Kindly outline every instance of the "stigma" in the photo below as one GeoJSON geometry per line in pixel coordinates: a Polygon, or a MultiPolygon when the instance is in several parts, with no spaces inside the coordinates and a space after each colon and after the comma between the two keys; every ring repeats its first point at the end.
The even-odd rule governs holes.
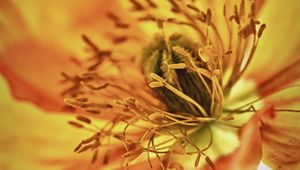
{"type": "Polygon", "coordinates": [[[146,77],[150,87],[154,90],[157,95],[163,102],[166,106],[167,111],[174,113],[185,113],[200,117],[212,117],[216,116],[215,111],[216,108],[220,108],[222,104],[222,96],[216,88],[220,86],[221,82],[220,75],[216,75],[208,69],[212,67],[210,66],[208,60],[214,56],[205,55],[202,49],[201,50],[197,49],[197,44],[193,43],[182,35],[175,35],[177,34],[171,36],[167,42],[165,41],[163,37],[157,36],[152,44],[145,48],[143,57],[141,62],[143,66],[146,77]],[[212,91],[216,94],[212,96],[212,91]]]}

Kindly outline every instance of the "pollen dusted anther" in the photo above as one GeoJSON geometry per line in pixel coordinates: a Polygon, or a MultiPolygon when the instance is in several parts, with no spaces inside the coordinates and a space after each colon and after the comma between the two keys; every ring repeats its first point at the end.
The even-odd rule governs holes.
{"type": "MultiPolygon", "coordinates": [[[[214,169],[213,159],[207,153],[214,143],[213,132],[211,127],[217,124],[235,128],[240,126],[231,124],[235,114],[241,110],[226,111],[223,105],[225,100],[234,84],[239,80],[249,65],[266,25],[256,20],[255,15],[255,3],[251,0],[242,0],[240,4],[231,6],[221,5],[222,14],[215,10],[220,6],[210,6],[206,8],[201,1],[195,1],[173,0],[163,1],[148,0],[143,3],[137,0],[129,0],[132,6],[131,12],[137,13],[137,24],[147,24],[154,23],[157,27],[157,33],[152,42],[145,47],[141,56],[141,64],[138,73],[142,72],[148,86],[138,86],[127,81],[123,76],[117,77],[104,75],[101,69],[106,64],[110,64],[120,72],[126,71],[131,61],[125,67],[121,66],[123,61],[119,61],[116,55],[122,53],[114,50],[102,50],[86,36],[82,37],[92,53],[90,59],[77,65],[83,68],[87,68],[73,78],[64,73],[65,82],[71,82],[73,86],[64,92],[65,102],[68,106],[80,110],[86,114],[90,113],[109,117],[109,121],[100,127],[92,123],[91,119],[84,116],[77,116],[75,121],[69,121],[70,125],[93,132],[92,136],[82,141],[74,151],[79,153],[89,150],[94,152],[92,163],[97,161],[99,147],[105,146],[106,150],[103,163],[108,164],[108,153],[110,149],[110,144],[120,140],[124,144],[126,151],[122,157],[123,159],[122,167],[128,167],[144,154],[146,153],[150,168],[154,167],[151,161],[156,158],[160,163],[161,169],[168,169],[172,168],[183,169],[182,165],[172,160],[174,156],[184,156],[191,155],[195,156],[194,166],[198,167],[201,161],[206,163],[214,169]],[[208,132],[205,138],[206,146],[198,146],[193,139],[195,135],[199,136],[199,130],[208,132]],[[163,17],[159,16],[161,11],[165,12],[163,17]],[[179,32],[172,32],[176,28],[179,32]],[[250,49],[250,53],[245,51],[250,49]]],[[[121,20],[121,18],[112,12],[108,12],[107,16],[113,23],[118,32],[130,30],[136,23],[121,20]]],[[[111,38],[114,45],[123,45],[132,40],[132,36],[125,33],[111,38]]],[[[125,55],[133,57],[137,53],[125,55]]]]}

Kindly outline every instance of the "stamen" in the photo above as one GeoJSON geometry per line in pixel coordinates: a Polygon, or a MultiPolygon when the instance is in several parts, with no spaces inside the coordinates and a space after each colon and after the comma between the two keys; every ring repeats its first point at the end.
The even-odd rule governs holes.
{"type": "Polygon", "coordinates": [[[153,82],[149,83],[149,85],[152,89],[153,88],[163,87],[163,83],[161,82],[153,82]]]}
{"type": "Polygon", "coordinates": [[[175,94],[177,95],[188,102],[192,103],[192,104],[198,108],[205,117],[209,117],[207,113],[204,108],[191,98],[175,88],[169,84],[163,79],[161,77],[154,73],[151,73],[151,77],[159,82],[161,82],[163,85],[165,87],[171,91],[175,94]]]}
{"type": "Polygon", "coordinates": [[[212,25],[211,24],[211,16],[212,18],[211,14],[212,16],[211,11],[212,10],[208,9],[206,15],[206,21],[205,21],[208,26],[212,25]]]}
{"type": "Polygon", "coordinates": [[[149,119],[152,121],[159,119],[161,119],[165,118],[165,115],[163,113],[159,112],[156,112],[152,114],[149,116],[149,119]]]}
{"type": "Polygon", "coordinates": [[[184,69],[188,66],[184,63],[178,63],[176,64],[169,64],[168,67],[170,69],[184,69]]]}
{"type": "Polygon", "coordinates": [[[150,75],[151,77],[159,82],[160,82],[164,84],[167,82],[162,78],[156,74],[155,73],[151,73],[150,75]]]}
{"type": "Polygon", "coordinates": [[[212,160],[207,156],[205,156],[205,160],[209,165],[212,169],[212,170],[216,170],[216,168],[212,160]]]}
{"type": "Polygon", "coordinates": [[[96,53],[97,53],[101,50],[86,36],[87,35],[82,35],[82,38],[84,42],[88,45],[89,45],[90,48],[96,53]]]}
{"type": "Polygon", "coordinates": [[[94,146],[91,144],[89,145],[87,145],[78,150],[77,153],[81,153],[86,151],[92,148],[94,146]]]}
{"type": "Polygon", "coordinates": [[[192,10],[193,10],[198,13],[199,12],[201,11],[196,7],[196,6],[192,4],[188,4],[187,7],[191,9],[192,10]]]}
{"type": "Polygon", "coordinates": [[[64,100],[65,101],[63,102],[69,106],[74,107],[74,108],[82,106],[82,105],[85,103],[72,98],[65,98],[64,100]]]}
{"type": "MultiPolygon", "coordinates": [[[[68,121],[71,126],[92,132],[93,136],[81,141],[74,151],[80,153],[89,150],[93,152],[91,163],[96,163],[100,147],[110,146],[110,140],[119,140],[123,143],[126,150],[122,157],[122,167],[129,167],[129,164],[146,151],[149,165],[152,169],[150,153],[154,153],[161,164],[162,169],[175,168],[183,168],[180,164],[171,161],[171,157],[177,154],[186,155],[195,155],[194,167],[198,168],[202,154],[209,166],[215,170],[213,162],[204,152],[211,148],[214,139],[210,125],[222,125],[235,128],[241,128],[229,121],[234,120],[234,114],[257,111],[253,106],[236,110],[223,109],[223,99],[228,95],[231,88],[238,80],[249,65],[266,25],[255,20],[255,3],[243,1],[239,4],[234,6],[231,16],[223,5],[223,15],[229,36],[224,38],[220,31],[220,27],[216,21],[218,13],[209,8],[205,11],[200,10],[194,1],[187,3],[183,1],[169,0],[173,16],[157,17],[154,11],[160,7],[152,0],[147,0],[143,2],[136,0],[129,0],[133,6],[133,10],[139,13],[138,21],[148,21],[156,23],[163,35],[156,37],[153,44],[146,48],[142,63],[146,80],[152,90],[161,99],[160,104],[154,102],[145,95],[131,91],[135,86],[125,81],[123,77],[105,77],[96,69],[101,68],[104,60],[121,68],[115,51],[101,49],[86,36],[82,35],[83,40],[93,53],[87,66],[82,63],[83,68],[88,68],[85,72],[72,76],[62,73],[64,78],[63,82],[71,82],[72,86],[62,94],[69,96],[63,100],[70,107],[94,114],[105,113],[104,109],[113,109],[114,117],[101,128],[92,123],[91,119],[82,115],[76,116],[76,121],[68,121]],[[192,42],[184,35],[167,32],[168,25],[177,27],[188,26],[199,33],[196,43],[192,42]],[[190,139],[200,128],[208,128],[210,137],[206,147],[201,149],[190,139]],[[93,102],[98,98],[99,92],[102,96],[101,101],[111,98],[116,106],[106,103],[93,102]],[[248,56],[244,55],[249,44],[251,50],[248,56]],[[229,75],[228,81],[224,82],[224,74],[229,75]],[[187,150],[187,147],[192,147],[192,151],[187,150]],[[245,8],[251,3],[251,8],[245,8]],[[223,43],[228,37],[228,43],[223,43]],[[261,26],[256,30],[256,25],[261,26]],[[227,70],[233,68],[231,72],[227,70]]],[[[131,23],[123,22],[119,16],[110,12],[106,15],[113,23],[116,28],[123,29],[130,29],[131,23]]],[[[116,45],[121,45],[132,37],[125,35],[113,35],[112,42],[116,45]]],[[[300,112],[299,110],[293,109],[278,108],[274,111],[300,112]]],[[[108,164],[109,150],[106,150],[102,164],[108,164]]],[[[142,87],[146,92],[151,91],[146,87],[142,87]]]]}
{"type": "Polygon", "coordinates": [[[91,108],[86,108],[88,109],[84,109],[84,111],[94,114],[100,114],[101,113],[99,109],[91,108]]]}
{"type": "Polygon", "coordinates": [[[178,4],[173,0],[168,0],[168,3],[169,1],[172,6],[171,11],[175,13],[180,13],[181,11],[181,10],[178,4]]]}
{"type": "MultiPolygon", "coordinates": [[[[197,69],[198,67],[196,65],[193,58],[192,58],[190,53],[188,52],[183,48],[176,46],[177,47],[173,47],[173,50],[179,54],[185,57],[187,57],[189,63],[187,64],[189,65],[194,69],[198,70],[197,69]]],[[[205,87],[209,94],[211,95],[211,91],[207,83],[203,78],[201,74],[198,74],[198,71],[197,73],[205,87]]]]}
{"type": "Polygon", "coordinates": [[[262,34],[266,27],[266,24],[262,24],[259,29],[258,34],[258,38],[260,38],[262,34]]]}
{"type": "Polygon", "coordinates": [[[70,56],[70,61],[74,63],[74,64],[78,66],[82,66],[82,65],[81,61],[77,58],[73,56],[71,58],[70,56]]]}
{"type": "Polygon", "coordinates": [[[222,116],[220,119],[224,121],[227,121],[234,120],[234,117],[231,115],[224,115],[226,116],[222,116]]]}
{"type": "MultiPolygon", "coordinates": [[[[128,37],[126,36],[119,36],[121,37],[117,37],[113,39],[113,43],[116,44],[118,44],[126,42],[128,39],[128,37]]],[[[123,26],[125,26],[124,24],[123,26]]],[[[119,24],[119,26],[120,26],[120,25],[119,24]]]]}
{"type": "Polygon", "coordinates": [[[92,164],[95,163],[98,157],[98,150],[95,150],[91,161],[92,164]]]}
{"type": "Polygon", "coordinates": [[[80,84],[85,87],[86,87],[91,90],[93,91],[97,91],[103,89],[104,89],[110,85],[107,83],[104,84],[99,86],[95,86],[91,84],[87,83],[83,81],[81,81],[80,84]]]}
{"type": "Polygon", "coordinates": [[[133,6],[133,10],[138,11],[143,11],[144,9],[143,5],[141,4],[136,0],[128,0],[132,3],[133,6]]]}
{"type": "Polygon", "coordinates": [[[107,165],[109,161],[109,154],[108,153],[110,152],[106,151],[108,152],[105,152],[103,160],[103,165],[107,165]]]}
{"type": "Polygon", "coordinates": [[[108,18],[115,22],[119,22],[120,20],[120,18],[118,16],[111,12],[108,12],[106,15],[108,18]]]}
{"type": "Polygon", "coordinates": [[[205,53],[204,55],[204,50],[201,48],[199,48],[198,53],[199,56],[203,62],[205,62],[209,61],[209,55],[208,57],[205,53]]]}
{"type": "Polygon", "coordinates": [[[233,18],[236,22],[239,26],[241,24],[240,21],[240,16],[238,12],[237,5],[234,5],[234,13],[233,18]]]}
{"type": "Polygon", "coordinates": [[[150,7],[155,8],[157,8],[157,5],[151,0],[146,0],[146,1],[150,7]]]}
{"type": "Polygon", "coordinates": [[[240,4],[240,10],[239,10],[240,12],[240,16],[244,16],[245,14],[245,2],[246,1],[242,0],[240,4]]]}
{"type": "Polygon", "coordinates": [[[89,124],[91,124],[92,121],[88,118],[84,116],[78,115],[77,117],[76,115],[76,119],[82,122],[89,124]]]}
{"type": "Polygon", "coordinates": [[[78,123],[73,121],[69,121],[68,123],[73,126],[77,128],[84,128],[84,126],[78,123]]]}
{"type": "Polygon", "coordinates": [[[226,9],[226,5],[224,3],[223,8],[223,15],[226,19],[227,14],[226,9]]]}
{"type": "Polygon", "coordinates": [[[253,3],[252,1],[250,11],[250,15],[253,19],[254,18],[256,13],[256,8],[255,10],[256,6],[254,1],[253,3]]]}
{"type": "Polygon", "coordinates": [[[99,77],[98,73],[94,71],[85,71],[87,72],[83,72],[78,75],[81,79],[94,79],[98,77],[99,77]]]}
{"type": "Polygon", "coordinates": [[[194,165],[196,169],[199,165],[200,161],[200,160],[202,153],[203,152],[199,152],[197,155],[197,157],[196,157],[194,165]]]}
{"type": "Polygon", "coordinates": [[[115,25],[116,28],[124,29],[128,29],[130,27],[129,24],[126,23],[116,22],[115,25]]]}

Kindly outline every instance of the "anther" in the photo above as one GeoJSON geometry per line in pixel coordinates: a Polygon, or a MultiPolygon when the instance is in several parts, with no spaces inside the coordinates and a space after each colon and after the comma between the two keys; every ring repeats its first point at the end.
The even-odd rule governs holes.
{"type": "Polygon", "coordinates": [[[194,11],[198,13],[199,12],[201,11],[194,5],[190,4],[188,4],[187,7],[194,11]]]}
{"type": "Polygon", "coordinates": [[[70,121],[67,123],[77,128],[84,128],[84,126],[79,123],[72,121],[70,121]]]}
{"type": "Polygon", "coordinates": [[[91,90],[97,91],[105,88],[109,86],[109,84],[108,83],[104,83],[104,84],[99,86],[95,86],[91,84],[87,83],[83,81],[81,81],[80,84],[85,87],[86,87],[91,90]]]}
{"type": "Polygon", "coordinates": [[[92,164],[95,163],[98,157],[98,150],[95,150],[91,161],[92,164]]]}
{"type": "Polygon", "coordinates": [[[175,94],[179,97],[183,99],[192,104],[199,109],[199,110],[205,117],[209,117],[207,113],[203,107],[193,99],[182,92],[166,82],[166,80],[165,80],[156,74],[154,73],[150,73],[150,76],[154,79],[158,81],[163,83],[163,86],[175,94]]]}
{"type": "Polygon", "coordinates": [[[156,74],[154,73],[150,73],[150,75],[151,77],[159,82],[164,83],[166,83],[166,80],[165,80],[156,74]]]}
{"type": "Polygon", "coordinates": [[[78,75],[80,78],[85,79],[94,78],[99,76],[97,72],[93,71],[85,71],[87,72],[83,72],[78,75]]]}
{"type": "Polygon", "coordinates": [[[85,111],[93,114],[100,114],[100,110],[91,108],[86,108],[88,109],[84,109],[85,111]]]}
{"type": "Polygon", "coordinates": [[[212,169],[212,170],[216,170],[216,168],[212,160],[207,156],[205,156],[205,160],[212,169]]]}
{"type": "Polygon", "coordinates": [[[155,8],[157,8],[157,5],[151,0],[146,0],[146,1],[150,7],[155,8]]]}
{"type": "Polygon", "coordinates": [[[158,28],[161,29],[163,29],[164,25],[164,20],[160,19],[157,18],[156,20],[158,28]]]}
{"type": "Polygon", "coordinates": [[[234,5],[234,19],[239,26],[240,24],[240,14],[239,16],[237,5],[234,5]]]}
{"type": "Polygon", "coordinates": [[[255,22],[252,18],[250,21],[250,26],[252,30],[252,32],[255,36],[256,32],[256,27],[255,22]]]}
{"type": "Polygon", "coordinates": [[[65,98],[64,101],[65,104],[72,107],[77,107],[81,106],[84,102],[82,102],[72,98],[65,98]]]}
{"type": "Polygon", "coordinates": [[[250,11],[251,9],[250,14],[250,15],[253,19],[255,16],[255,10],[256,6],[254,2],[252,2],[251,7],[250,11]]]}
{"type": "Polygon", "coordinates": [[[242,0],[240,4],[240,9],[239,13],[240,11],[240,16],[244,16],[245,10],[245,2],[246,1],[242,0]]]}
{"type": "Polygon", "coordinates": [[[154,112],[156,113],[151,113],[153,114],[149,115],[149,119],[152,121],[154,121],[158,119],[162,119],[166,117],[165,116],[163,113],[159,112],[154,112]]]}
{"type": "Polygon", "coordinates": [[[211,18],[212,16],[211,11],[212,10],[208,9],[206,15],[206,23],[208,26],[211,25],[211,18]]]}
{"type": "Polygon", "coordinates": [[[164,86],[163,85],[163,83],[161,82],[151,82],[150,84],[149,82],[149,86],[152,88],[156,88],[164,86]]]}
{"type": "Polygon", "coordinates": [[[144,9],[143,5],[136,0],[128,0],[132,3],[133,7],[133,10],[139,11],[143,11],[144,9]]]}
{"type": "Polygon", "coordinates": [[[106,15],[108,18],[115,22],[121,21],[120,20],[120,18],[118,16],[111,12],[108,12],[106,15]]]}
{"type": "Polygon", "coordinates": [[[172,6],[171,11],[175,13],[180,13],[181,12],[180,8],[177,3],[173,0],[168,0],[172,6]]]}
{"type": "Polygon", "coordinates": [[[199,56],[203,62],[205,62],[209,61],[209,56],[205,54],[203,49],[201,48],[199,48],[198,53],[199,56]]]}
{"type": "Polygon", "coordinates": [[[106,151],[104,155],[103,162],[102,160],[103,165],[107,165],[109,161],[109,153],[107,152],[106,151]]]}
{"type": "Polygon", "coordinates": [[[87,35],[82,35],[82,38],[85,43],[96,53],[97,53],[101,50],[86,36],[87,35]]]}
{"type": "Polygon", "coordinates": [[[221,119],[221,120],[226,121],[234,120],[234,117],[230,115],[224,115],[226,116],[222,116],[221,119]]]}
{"type": "Polygon", "coordinates": [[[187,57],[191,54],[185,50],[185,49],[179,46],[175,46],[174,48],[173,46],[173,50],[177,53],[183,56],[187,57]]]}
{"type": "Polygon", "coordinates": [[[71,62],[78,66],[82,66],[82,65],[81,61],[77,58],[73,56],[71,56],[70,59],[71,62]]]}
{"type": "Polygon", "coordinates": [[[87,145],[78,150],[77,153],[81,153],[88,150],[92,148],[94,146],[91,144],[89,145],[87,145]]]}
{"type": "Polygon", "coordinates": [[[199,165],[201,156],[201,154],[203,153],[199,152],[198,151],[197,157],[196,157],[194,165],[196,169],[199,165]]]}
{"type": "Polygon", "coordinates": [[[116,22],[115,25],[116,28],[124,29],[128,29],[130,27],[129,24],[120,22],[116,22]]]}
{"type": "Polygon", "coordinates": [[[221,72],[219,69],[217,69],[213,71],[213,75],[217,77],[220,76],[221,72]]]}
{"type": "Polygon", "coordinates": [[[188,66],[184,63],[178,63],[176,64],[170,64],[168,65],[168,69],[184,69],[188,66]]]}
{"type": "Polygon", "coordinates": [[[262,24],[259,29],[258,32],[258,38],[260,38],[262,34],[266,27],[266,24],[262,24]]]}
{"type": "Polygon", "coordinates": [[[126,36],[119,36],[121,37],[117,37],[113,39],[113,43],[115,44],[119,44],[124,42],[128,40],[128,37],[126,36]]]}
{"type": "Polygon", "coordinates": [[[226,17],[226,5],[224,3],[223,8],[223,16],[226,17]]]}
{"type": "Polygon", "coordinates": [[[89,124],[91,124],[92,121],[88,118],[84,116],[78,115],[77,117],[76,115],[76,119],[82,122],[89,124]]]}

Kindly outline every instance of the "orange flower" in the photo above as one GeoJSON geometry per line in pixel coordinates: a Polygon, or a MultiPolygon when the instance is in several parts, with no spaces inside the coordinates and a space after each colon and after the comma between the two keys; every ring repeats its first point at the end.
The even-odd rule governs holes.
{"type": "Polygon", "coordinates": [[[58,115],[42,114],[35,107],[22,104],[8,97],[3,98],[2,112],[11,112],[12,118],[3,119],[11,122],[3,132],[5,137],[1,139],[1,149],[8,155],[1,164],[2,168],[13,169],[26,168],[39,169],[46,165],[66,169],[104,168],[111,169],[129,165],[132,169],[149,168],[185,168],[190,169],[202,166],[219,169],[255,169],[261,160],[276,169],[299,169],[299,150],[300,140],[297,134],[300,130],[298,123],[299,96],[296,85],[292,86],[299,78],[300,69],[298,29],[300,25],[292,17],[297,11],[297,2],[288,2],[284,3],[243,1],[239,2],[226,2],[224,7],[216,2],[207,1],[203,2],[169,0],[165,2],[159,2],[148,0],[142,3],[135,0],[127,2],[103,2],[66,2],[53,1],[44,8],[44,3],[32,1],[25,4],[16,2],[4,1],[0,3],[1,42],[0,69],[10,85],[11,91],[15,98],[30,101],[50,113],[62,111],[64,105],[61,95],[65,95],[65,103],[77,111],[76,121],[69,121],[70,125],[92,131],[92,137],[83,140],[75,151],[80,152],[92,149],[94,156],[90,165],[86,156],[79,157],[71,154],[65,146],[73,145],[82,134],[71,132],[70,127],[56,124],[66,120],[71,115],[58,115]],[[15,142],[17,138],[33,141],[25,143],[15,142]],[[61,71],[65,80],[59,84],[61,71]],[[33,149],[35,152],[34,156],[28,156],[33,149]],[[87,51],[82,50],[82,46],[88,46],[87,51]],[[238,140],[237,131],[242,126],[238,140]],[[27,116],[21,116],[22,112],[28,112],[27,116]],[[123,154],[123,165],[119,154],[123,154]],[[262,36],[265,27],[264,22],[268,27],[262,36]],[[21,163],[12,163],[15,159],[21,163]],[[125,149],[118,144],[125,144],[125,149]],[[83,41],[78,38],[82,34],[83,41]]]}

